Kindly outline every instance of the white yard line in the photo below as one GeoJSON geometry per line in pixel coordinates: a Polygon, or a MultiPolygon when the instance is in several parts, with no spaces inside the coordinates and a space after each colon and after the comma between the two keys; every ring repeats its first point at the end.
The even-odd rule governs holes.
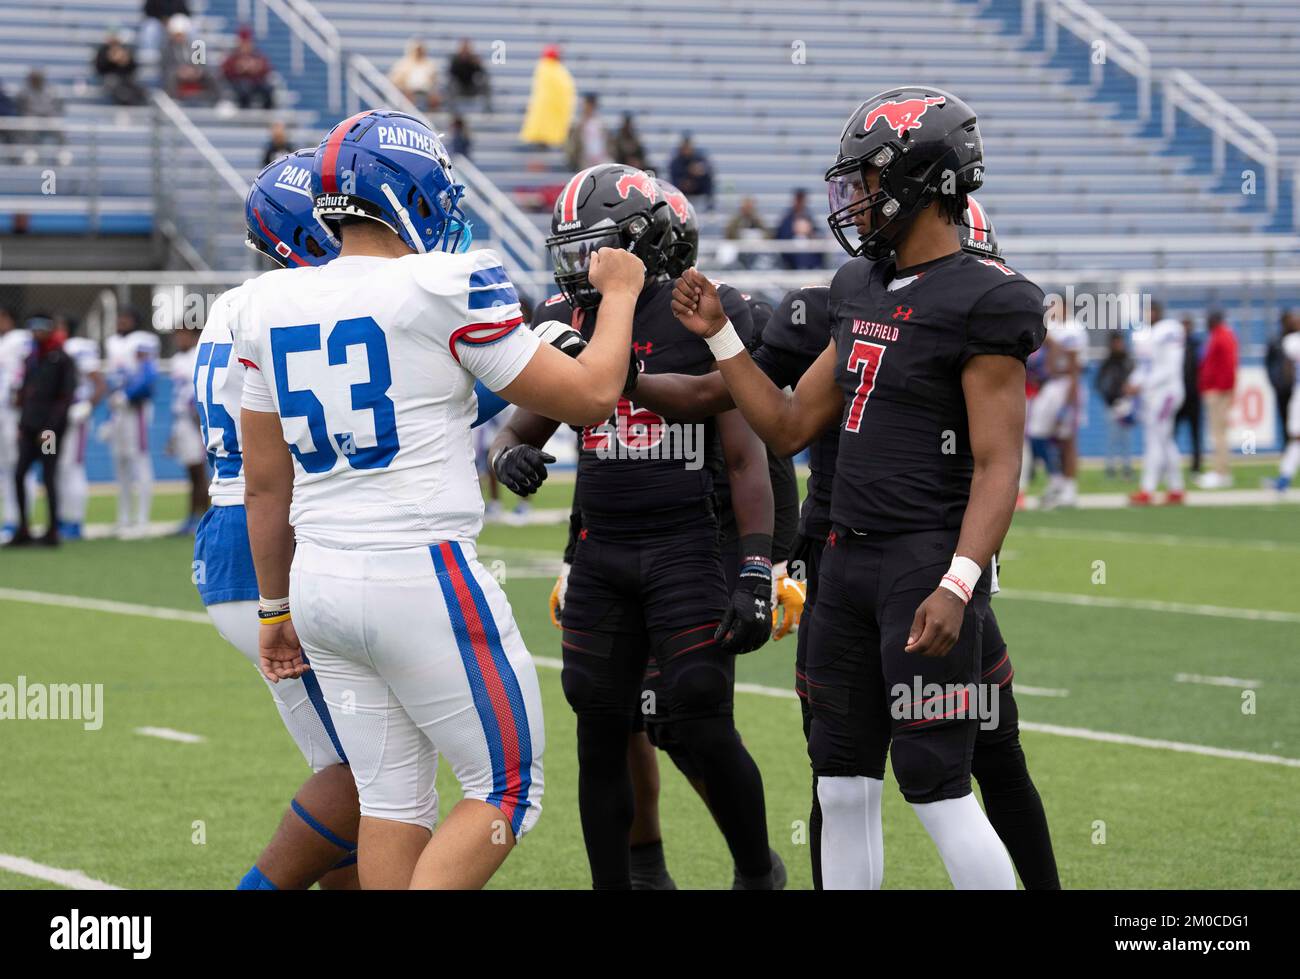
{"type": "MultiPolygon", "coordinates": [[[[1021,721],[1019,726],[1024,730],[1067,737],[1228,759],[1300,768],[1300,759],[1290,758],[1088,729],[1021,721]]],[[[118,602],[108,602],[74,596],[0,589],[0,600],[7,600],[185,621],[210,623],[206,615],[118,602]]],[[[797,695],[790,689],[737,682],[736,687],[739,692],[789,700],[797,695]]],[[[1051,593],[1004,592],[1002,596],[1010,594],[1036,600],[1085,599],[1071,604],[1106,604],[1088,596],[1064,596],[1051,593]],[[1039,593],[1048,597],[1039,599],[1039,593]]],[[[1300,621],[1300,616],[1287,613],[1263,613],[1250,610],[1222,609],[1222,613],[1245,613],[1237,617],[1253,618],[1268,615],[1289,616],[1276,621],[1300,621]]],[[[1187,611],[1183,608],[1166,608],[1170,603],[1133,603],[1120,606],[1159,611],[1187,611]]],[[[551,657],[534,657],[533,662],[541,668],[562,669],[562,660],[551,657]]],[[[1194,609],[1209,607],[1189,606],[1194,609]]]]}
{"type": "Polygon", "coordinates": [[[1249,689],[1254,689],[1261,686],[1261,681],[1253,679],[1245,679],[1226,676],[1214,676],[1184,673],[1177,673],[1174,677],[1175,682],[1249,689]]]}
{"type": "Polygon", "coordinates": [[[1300,623],[1300,613],[1271,610],[1247,609],[1200,604],[1138,599],[1127,599],[1102,596],[1015,589],[1000,589],[996,601],[1021,600],[1088,607],[1100,607],[1224,618],[1285,623],[1300,623]]]}
{"type": "Polygon", "coordinates": [[[203,743],[206,739],[202,736],[163,727],[146,726],[133,729],[135,734],[190,744],[203,743]]]}
{"type": "Polygon", "coordinates": [[[1042,539],[1096,541],[1131,544],[1204,548],[1211,549],[1254,550],[1275,552],[1300,553],[1300,544],[1256,539],[1243,539],[1204,537],[1192,537],[1169,534],[1045,527],[1013,527],[1010,535],[1014,543],[1014,538],[1020,535],[1042,539]]]}
{"type": "Polygon", "coordinates": [[[1014,694],[1027,696],[1061,698],[1068,697],[1070,693],[1068,689],[1056,688],[1049,688],[1025,685],[1017,683],[1013,684],[1014,694]]]}
{"type": "Polygon", "coordinates": [[[121,890],[121,888],[90,877],[77,870],[67,870],[49,866],[21,857],[9,854],[0,854],[0,868],[13,873],[42,880],[72,889],[81,890],[121,890]]]}

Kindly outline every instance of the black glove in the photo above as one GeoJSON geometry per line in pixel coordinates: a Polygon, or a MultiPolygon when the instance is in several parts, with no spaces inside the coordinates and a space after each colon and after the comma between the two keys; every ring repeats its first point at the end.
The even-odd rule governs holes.
{"type": "Polygon", "coordinates": [[[510,447],[499,452],[492,463],[493,470],[498,480],[514,493],[520,496],[527,496],[537,491],[547,477],[546,464],[557,462],[554,457],[530,445],[521,444],[510,447]]]}
{"type": "Polygon", "coordinates": [[[766,547],[762,546],[760,535],[747,535],[741,542],[741,570],[728,607],[715,633],[714,640],[719,642],[721,651],[728,654],[744,654],[758,649],[769,639],[772,628],[772,574],[770,557],[771,537],[766,537],[766,547]]]}

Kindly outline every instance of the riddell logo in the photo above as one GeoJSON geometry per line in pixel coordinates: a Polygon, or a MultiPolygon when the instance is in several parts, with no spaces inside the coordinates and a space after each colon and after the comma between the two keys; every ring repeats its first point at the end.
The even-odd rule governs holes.
{"type": "Polygon", "coordinates": [[[645,173],[629,173],[620,177],[616,183],[616,188],[621,198],[628,199],[631,190],[635,189],[652,204],[658,200],[656,185],[645,173]]]}
{"type": "Polygon", "coordinates": [[[573,220],[575,221],[563,222],[556,225],[556,231],[565,231],[577,229],[581,227],[581,220],[573,220]]]}
{"type": "Polygon", "coordinates": [[[908,99],[899,102],[891,101],[883,103],[870,111],[864,121],[863,126],[864,133],[869,133],[878,121],[882,119],[901,137],[907,131],[921,128],[921,118],[928,110],[929,106],[942,106],[947,100],[941,96],[908,99]]]}

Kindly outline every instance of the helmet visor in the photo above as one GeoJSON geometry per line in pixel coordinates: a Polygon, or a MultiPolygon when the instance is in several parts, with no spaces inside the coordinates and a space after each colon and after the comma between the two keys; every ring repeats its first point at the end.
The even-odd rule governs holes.
{"type": "Polygon", "coordinates": [[[608,227],[593,230],[584,234],[549,239],[548,248],[554,272],[558,275],[585,274],[589,267],[592,255],[602,247],[623,248],[622,236],[618,229],[613,227],[608,227]]]}

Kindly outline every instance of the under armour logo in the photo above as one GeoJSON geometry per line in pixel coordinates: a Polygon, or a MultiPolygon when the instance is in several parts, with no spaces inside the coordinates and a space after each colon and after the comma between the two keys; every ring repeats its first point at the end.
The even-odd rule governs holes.
{"type": "Polygon", "coordinates": [[[653,343],[648,341],[644,344],[633,342],[632,347],[635,353],[642,356],[649,356],[652,352],[653,343]]]}
{"type": "Polygon", "coordinates": [[[898,305],[892,315],[892,319],[908,321],[913,313],[913,308],[909,306],[898,305]]]}

